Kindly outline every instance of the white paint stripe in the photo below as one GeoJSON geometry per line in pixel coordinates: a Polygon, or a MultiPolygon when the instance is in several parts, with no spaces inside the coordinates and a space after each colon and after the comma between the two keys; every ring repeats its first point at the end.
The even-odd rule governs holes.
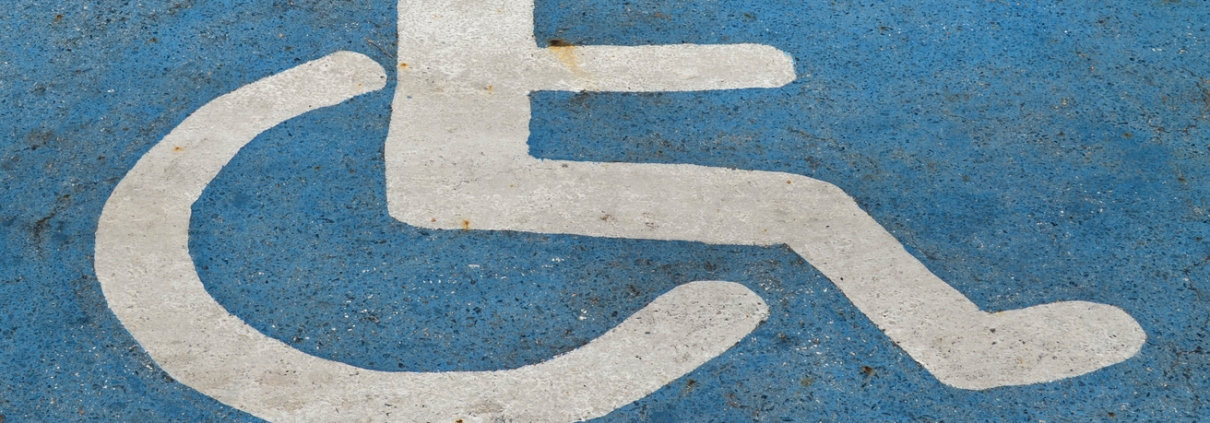
{"type": "MultiPolygon", "coordinates": [[[[483,229],[758,245],[786,244],[826,275],[848,298],[896,343],[944,383],[968,390],[1051,381],[1087,373],[1129,358],[1138,352],[1147,336],[1134,319],[1117,307],[1083,302],[1061,302],[994,314],[986,313],[931,272],[841,190],[832,184],[798,175],[681,165],[577,162],[536,159],[528,155],[529,95],[532,90],[558,88],[578,90],[618,87],[630,91],[680,90],[686,87],[674,75],[706,71],[697,64],[665,59],[682,50],[687,58],[701,53],[700,46],[606,47],[609,56],[626,58],[595,66],[583,83],[572,83],[551,63],[547,54],[534,53],[531,0],[495,0],[476,2],[400,1],[400,60],[409,64],[400,74],[386,149],[388,207],[392,216],[411,225],[441,229],[483,229]]],[[[774,60],[773,47],[728,46],[729,54],[752,48],[748,55],[765,69],[744,68],[753,87],[785,82],[787,61],[774,60]]],[[[728,74],[736,60],[723,60],[727,65],[711,68],[724,76],[702,76],[695,88],[734,88],[742,85],[707,81],[737,81],[728,74]]]]}
{"type": "Polygon", "coordinates": [[[530,422],[566,422],[598,417],[650,393],[725,351],[754,329],[767,315],[767,306],[748,288],[729,282],[693,282],[666,293],[610,331],[577,350],[534,365],[503,371],[423,373],[371,371],[311,356],[260,333],[226,311],[206,291],[194,269],[188,250],[190,207],[226,163],[257,134],[285,120],[320,107],[329,106],[384,85],[385,76],[380,66],[364,56],[343,51],[257,82],[216,99],[197,111],[140,159],[108,199],[98,224],[95,262],[99,280],[111,309],[152,358],[177,380],[223,402],[272,421],[444,421],[487,422],[499,418],[530,422]]]}
{"type": "Polygon", "coordinates": [[[623,46],[576,46],[541,49],[547,56],[553,56],[566,72],[554,72],[545,84],[537,83],[530,90],[599,91],[641,92],[646,91],[689,91],[746,88],[772,88],[784,85],[795,79],[792,58],[787,54],[770,46],[751,44],[717,45],[685,45],[623,46]]]}

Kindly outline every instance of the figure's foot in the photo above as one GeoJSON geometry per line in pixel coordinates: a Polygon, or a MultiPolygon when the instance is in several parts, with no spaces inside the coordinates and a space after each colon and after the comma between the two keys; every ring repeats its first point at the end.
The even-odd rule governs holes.
{"type": "Polygon", "coordinates": [[[1082,301],[1052,303],[998,313],[982,313],[965,328],[933,339],[919,357],[912,355],[943,383],[957,388],[976,390],[1007,386],[1048,382],[1085,374],[1123,361],[1135,355],[1146,340],[1146,333],[1131,316],[1117,307],[1082,301]]]}

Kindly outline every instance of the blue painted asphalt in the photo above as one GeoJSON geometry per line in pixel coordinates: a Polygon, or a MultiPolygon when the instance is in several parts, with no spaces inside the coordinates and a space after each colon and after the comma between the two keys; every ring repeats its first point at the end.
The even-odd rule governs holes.
{"type": "MultiPolygon", "coordinates": [[[[695,164],[802,174],[839,185],[933,271],[986,310],[1004,310],[1063,300],[1088,300],[1122,307],[1149,335],[1139,356],[1089,375],[1043,384],[968,392],[942,385],[873,326],[829,281],[788,249],[493,232],[427,231],[400,224],[386,214],[382,154],[393,87],[293,120],[265,133],[240,153],[209,187],[193,210],[190,251],[209,292],[230,311],[264,333],[320,357],[378,370],[492,370],[534,363],[583,345],[674,286],[696,280],[728,280],[748,285],[770,305],[770,319],[736,347],[685,377],[599,421],[1145,421],[1210,420],[1210,407],[1200,393],[1210,390],[1210,189],[1210,5],[1196,1],[1153,0],[1107,5],[1100,1],[1002,2],[664,2],[537,1],[536,37],[575,44],[762,43],[794,56],[799,80],[780,89],[656,94],[535,93],[530,152],[537,157],[568,160],[695,164]]],[[[0,12],[0,417],[1,421],[258,421],[176,382],[153,363],[108,309],[92,268],[93,239],[100,210],[114,185],[146,150],[200,105],[250,82],[341,49],[364,53],[390,69],[394,62],[396,9],[391,1],[81,2],[58,4],[17,0],[0,12]]]]}

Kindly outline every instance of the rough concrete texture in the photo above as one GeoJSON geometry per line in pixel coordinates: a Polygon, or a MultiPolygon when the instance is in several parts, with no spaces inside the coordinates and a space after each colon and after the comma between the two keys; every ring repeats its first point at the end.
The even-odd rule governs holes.
{"type": "MultiPolygon", "coordinates": [[[[102,208],[135,165],[189,116],[226,93],[339,51],[358,52],[386,70],[386,88],[284,122],[257,135],[190,201],[192,219],[178,225],[201,286],[219,311],[302,358],[384,374],[527,369],[579,350],[651,305],[700,286],[692,281],[730,281],[740,299],[753,292],[768,309],[740,313],[765,319],[748,334],[733,334],[688,374],[652,375],[663,387],[630,403],[630,398],[596,421],[1200,421],[1210,415],[1199,393],[1207,389],[1207,204],[1210,102],[1210,8],[1199,2],[931,2],[574,2],[537,1],[533,14],[535,47],[674,44],[764,44],[792,56],[795,80],[777,88],[642,93],[584,92],[626,85],[568,85],[529,94],[528,155],[553,163],[610,162],[700,166],[795,175],[837,187],[924,267],[980,310],[993,313],[1049,304],[1102,304],[1124,312],[1147,336],[1141,350],[1097,371],[1062,374],[1045,383],[954,386],[894,334],[828,268],[780,241],[722,243],[665,236],[644,240],[584,236],[618,234],[571,230],[479,230],[480,218],[411,226],[395,220],[387,146],[405,72],[396,4],[369,2],[9,2],[0,16],[0,320],[0,421],[256,421],[277,416],[182,379],[115,307],[99,254],[102,208]]],[[[496,401],[467,405],[484,416],[505,413],[496,401]]],[[[1028,321],[1041,327],[1071,322],[1044,312],[1028,321]]],[[[204,338],[177,333],[184,344],[204,338]]]]}

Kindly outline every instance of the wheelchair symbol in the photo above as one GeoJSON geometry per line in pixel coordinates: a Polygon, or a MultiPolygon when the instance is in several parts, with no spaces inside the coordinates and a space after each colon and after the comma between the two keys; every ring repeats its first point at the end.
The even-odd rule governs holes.
{"type": "MultiPolygon", "coordinates": [[[[538,90],[650,92],[782,87],[796,78],[791,57],[773,47],[755,44],[538,47],[533,35],[533,0],[448,1],[400,0],[398,79],[385,151],[388,212],[409,225],[438,229],[506,230],[605,237],[697,241],[716,244],[787,245],[825,275],[894,342],[942,383],[965,390],[1046,382],[1081,375],[1125,360],[1136,354],[1147,337],[1134,318],[1114,306],[1078,301],[1060,302],[988,314],[928,270],[837,186],[799,175],[686,165],[578,162],[536,159],[528,154],[529,93],[538,90]]],[[[95,267],[109,307],[154,360],[175,379],[222,402],[271,421],[488,421],[569,422],[599,417],[651,393],[731,348],[769,315],[759,295],[736,282],[694,281],[673,289],[589,344],[541,363],[500,371],[388,372],[369,370],[308,355],[262,334],[227,311],[205,291],[188,252],[190,208],[217,173],[256,135],[286,120],[385,86],[385,70],[358,53],[338,52],[243,87],[213,100],[192,114],[139,160],[108,198],[97,228],[95,267]]]]}

